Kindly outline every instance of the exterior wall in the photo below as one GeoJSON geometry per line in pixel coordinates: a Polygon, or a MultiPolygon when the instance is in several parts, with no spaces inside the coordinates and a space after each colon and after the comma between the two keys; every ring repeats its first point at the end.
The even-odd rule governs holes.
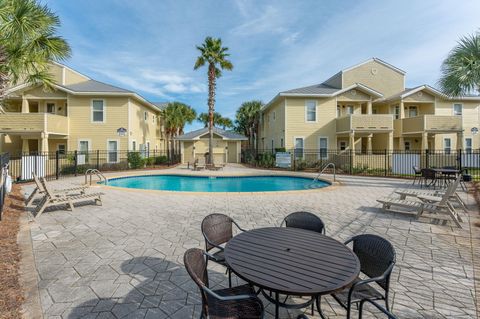
{"type": "Polygon", "coordinates": [[[371,61],[343,73],[343,88],[350,86],[356,83],[360,83],[382,93],[386,98],[404,90],[404,75],[382,64],[375,61],[371,61]]]}
{"type": "Polygon", "coordinates": [[[342,88],[342,74],[343,73],[339,72],[326,81],[324,83],[332,87],[337,88],[342,88]]]}
{"type": "Polygon", "coordinates": [[[64,85],[70,85],[86,81],[88,80],[88,78],[82,75],[67,68],[65,68],[64,75],[65,75],[64,80],[64,85]]]}
{"type": "Polygon", "coordinates": [[[128,117],[129,117],[129,150],[132,150],[132,142],[136,141],[136,150],[139,150],[139,145],[142,144],[150,143],[150,150],[164,150],[165,146],[158,137],[159,137],[160,125],[157,113],[151,108],[144,105],[132,99],[129,99],[128,117]],[[147,121],[144,117],[145,112],[147,112],[147,121]]]}
{"type": "Polygon", "coordinates": [[[345,102],[352,101],[362,102],[369,101],[371,97],[367,94],[360,91],[356,89],[352,89],[342,94],[337,96],[337,101],[347,101],[345,102]]]}
{"type": "Polygon", "coordinates": [[[261,126],[261,130],[259,147],[262,149],[271,149],[271,142],[273,138],[274,144],[274,148],[282,147],[282,138],[284,143],[283,147],[285,147],[285,99],[283,98],[276,103],[268,108],[263,114],[263,120],[261,126]]]}

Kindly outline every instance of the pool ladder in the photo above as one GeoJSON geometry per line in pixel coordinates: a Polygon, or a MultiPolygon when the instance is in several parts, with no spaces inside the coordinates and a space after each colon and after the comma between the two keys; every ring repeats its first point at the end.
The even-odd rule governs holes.
{"type": "Polygon", "coordinates": [[[105,185],[107,184],[107,180],[105,176],[97,169],[88,169],[85,173],[85,182],[86,186],[88,183],[91,187],[92,183],[92,176],[95,175],[97,176],[100,182],[103,181],[104,181],[105,185]],[[89,182],[87,182],[88,180],[89,177],[89,182]]]}
{"type": "Polygon", "coordinates": [[[327,168],[332,167],[333,169],[333,180],[335,183],[336,179],[336,168],[334,163],[330,162],[331,163],[328,163],[323,167],[318,175],[314,178],[313,182],[317,181],[327,168]]]}

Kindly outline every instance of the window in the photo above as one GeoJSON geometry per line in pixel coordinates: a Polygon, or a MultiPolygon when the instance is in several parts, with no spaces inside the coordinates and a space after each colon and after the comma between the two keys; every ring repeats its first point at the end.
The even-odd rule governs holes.
{"type": "Polygon", "coordinates": [[[64,155],[66,152],[66,145],[64,144],[58,144],[57,146],[57,150],[60,155],[64,155]]]}
{"type": "Polygon", "coordinates": [[[276,113],[274,110],[273,115],[273,119],[275,122],[276,118],[276,113]]]}
{"type": "Polygon", "coordinates": [[[145,110],[144,112],[144,121],[146,122],[148,119],[148,114],[145,110]]]}
{"type": "Polygon", "coordinates": [[[316,122],[316,102],[314,101],[307,101],[306,104],[306,122],[316,122]]]}
{"type": "Polygon", "coordinates": [[[463,106],[464,105],[460,104],[455,103],[453,106],[453,115],[456,115],[461,116],[463,112],[463,106]]]}
{"type": "Polygon", "coordinates": [[[136,151],[136,141],[132,141],[132,151],[136,151]]]}
{"type": "Polygon", "coordinates": [[[340,117],[341,116],[341,112],[340,107],[341,106],[337,105],[336,114],[337,117],[340,117]]]}
{"type": "Polygon", "coordinates": [[[346,145],[348,144],[344,141],[340,141],[340,147],[339,147],[341,151],[345,151],[346,149],[346,145]]]}
{"type": "Polygon", "coordinates": [[[150,142],[147,141],[146,146],[146,156],[149,157],[150,149],[150,142]]]}
{"type": "Polygon", "coordinates": [[[417,106],[410,106],[409,109],[409,117],[414,117],[418,116],[418,111],[417,106]]]}
{"type": "Polygon", "coordinates": [[[152,117],[152,123],[155,124],[155,118],[156,118],[154,114],[152,117]]]}
{"type": "Polygon", "coordinates": [[[80,140],[79,143],[79,147],[78,151],[82,154],[84,154],[88,153],[89,149],[90,149],[89,145],[89,141],[85,140],[80,140]]]}
{"type": "Polygon", "coordinates": [[[110,163],[114,163],[118,162],[118,141],[114,140],[109,140],[107,145],[108,153],[108,162],[110,163]]]}
{"type": "Polygon", "coordinates": [[[47,108],[47,113],[54,114],[56,113],[56,108],[55,103],[48,103],[46,104],[47,108]]]}
{"type": "Polygon", "coordinates": [[[394,108],[394,117],[395,119],[399,119],[400,117],[400,107],[399,105],[395,105],[394,108]]]}
{"type": "Polygon", "coordinates": [[[93,100],[92,103],[92,122],[97,122],[102,123],[105,121],[104,110],[105,112],[104,105],[104,101],[102,100],[93,100]]]}
{"type": "Polygon", "coordinates": [[[444,138],[444,150],[445,154],[449,155],[451,152],[451,139],[449,138],[444,138]]]}
{"type": "Polygon", "coordinates": [[[271,148],[273,152],[274,149],[274,139],[272,139],[271,142],[271,148]]]}
{"type": "Polygon", "coordinates": [[[281,143],[281,148],[285,147],[284,146],[284,140],[285,139],[281,138],[281,142],[280,145],[281,143]]]}
{"type": "Polygon", "coordinates": [[[405,141],[404,143],[404,147],[405,151],[410,151],[411,149],[411,145],[410,141],[405,141]]]}
{"type": "Polygon", "coordinates": [[[467,154],[471,154],[472,152],[472,138],[465,138],[465,151],[467,154]]]}
{"type": "Polygon", "coordinates": [[[295,158],[303,158],[304,148],[304,139],[300,137],[301,138],[296,138],[294,139],[295,151],[294,149],[295,158]]]}
{"type": "Polygon", "coordinates": [[[320,158],[327,158],[328,152],[328,139],[325,137],[320,137],[319,142],[319,154],[320,158]]]}
{"type": "Polygon", "coordinates": [[[347,114],[353,114],[354,112],[354,110],[353,105],[347,105],[347,114]]]}

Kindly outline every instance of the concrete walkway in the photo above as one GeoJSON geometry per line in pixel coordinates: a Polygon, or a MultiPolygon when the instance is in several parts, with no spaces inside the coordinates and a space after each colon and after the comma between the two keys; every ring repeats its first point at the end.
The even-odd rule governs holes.
{"type": "MultiPolygon", "coordinates": [[[[397,264],[393,272],[391,301],[393,312],[401,318],[476,318],[475,292],[472,238],[480,239],[478,227],[472,235],[467,217],[462,229],[432,224],[428,221],[417,221],[405,215],[381,213],[375,199],[390,195],[396,188],[410,187],[410,181],[395,179],[339,176],[342,185],[323,189],[293,193],[249,194],[186,194],[104,188],[103,206],[78,206],[73,212],[60,210],[46,212],[35,221],[30,222],[31,235],[42,310],[45,318],[199,318],[201,300],[199,293],[182,265],[185,249],[205,246],[199,227],[202,220],[209,213],[226,213],[247,229],[281,224],[282,217],[293,211],[304,210],[318,214],[327,225],[327,234],[342,241],[353,235],[364,233],[380,234],[392,242],[397,252],[397,264]]],[[[345,318],[345,312],[328,296],[323,301],[323,309],[330,318],[345,318]]],[[[223,268],[213,265],[210,269],[211,284],[216,287],[228,285],[223,268]]],[[[255,174],[272,173],[237,166],[231,166],[215,174],[255,174]]],[[[53,188],[60,188],[82,183],[84,178],[77,177],[51,182],[53,188]]],[[[162,171],[149,171],[145,173],[185,173],[190,171],[181,167],[162,171]]],[[[299,311],[282,312],[282,318],[295,318],[299,311]]],[[[269,319],[274,308],[266,302],[269,319]]],[[[385,318],[375,313],[368,313],[367,317],[385,318]]],[[[26,185],[23,190],[28,194],[33,187],[26,185]]],[[[473,196],[466,200],[473,209],[473,196]]],[[[127,172],[124,174],[140,174],[140,172],[127,172]]]]}

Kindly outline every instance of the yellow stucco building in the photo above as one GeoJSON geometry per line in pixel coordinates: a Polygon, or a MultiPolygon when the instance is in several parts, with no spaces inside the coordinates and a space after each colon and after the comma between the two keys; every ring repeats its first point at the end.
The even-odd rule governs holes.
{"type": "Polygon", "coordinates": [[[296,149],[298,153],[308,150],[334,150],[338,151],[351,150],[355,153],[366,153],[383,150],[450,150],[461,149],[468,150],[480,148],[480,136],[476,134],[480,125],[479,114],[480,96],[450,97],[427,85],[423,85],[413,88],[405,88],[406,72],[375,57],[364,62],[339,72],[320,84],[286,91],[278,93],[262,110],[259,138],[260,148],[267,150],[277,148],[296,149]]]}

